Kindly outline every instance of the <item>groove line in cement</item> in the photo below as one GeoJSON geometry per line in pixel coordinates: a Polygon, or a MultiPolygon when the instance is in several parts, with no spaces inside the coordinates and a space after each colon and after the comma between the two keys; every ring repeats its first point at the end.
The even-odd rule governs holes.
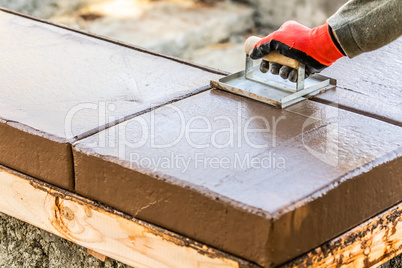
{"type": "Polygon", "coordinates": [[[136,113],[131,114],[122,118],[118,119],[98,128],[79,134],[69,141],[71,143],[79,141],[88,137],[115,126],[119,124],[124,122],[152,111],[154,110],[173,103],[180,101],[211,89],[211,85],[207,85],[195,89],[189,93],[179,96],[161,104],[156,105],[147,109],[142,110],[136,113]]]}
{"type": "Polygon", "coordinates": [[[402,127],[402,122],[388,118],[387,118],[383,116],[368,112],[369,111],[364,111],[348,106],[339,103],[326,100],[318,98],[319,97],[315,97],[311,99],[312,101],[326,105],[336,104],[337,108],[365,116],[382,121],[396,126],[402,127]]]}

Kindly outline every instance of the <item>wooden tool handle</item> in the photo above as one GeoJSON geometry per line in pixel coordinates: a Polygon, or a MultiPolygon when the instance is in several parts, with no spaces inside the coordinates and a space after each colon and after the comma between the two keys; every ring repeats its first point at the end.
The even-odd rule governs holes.
{"type": "MultiPolygon", "coordinates": [[[[298,69],[299,63],[299,62],[295,60],[282,55],[278,52],[276,51],[272,51],[272,52],[262,58],[263,59],[270,62],[273,62],[288,66],[295,69],[298,69]]],[[[245,50],[246,54],[249,54],[252,49],[254,48],[255,44],[261,40],[261,38],[256,36],[251,36],[246,40],[245,45],[245,50]]]]}

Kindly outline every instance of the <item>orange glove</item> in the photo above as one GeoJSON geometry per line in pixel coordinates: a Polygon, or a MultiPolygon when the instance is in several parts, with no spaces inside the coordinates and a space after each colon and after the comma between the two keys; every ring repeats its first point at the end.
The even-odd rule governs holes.
{"type": "MultiPolygon", "coordinates": [[[[316,28],[311,29],[294,21],[287,21],[278,30],[262,39],[255,45],[250,55],[251,59],[259,59],[267,55],[272,51],[276,51],[285,56],[296,60],[301,63],[305,64],[306,68],[306,77],[314,73],[317,73],[328,67],[337,60],[345,55],[330,27],[327,23],[316,28]]],[[[287,66],[283,66],[276,63],[270,63],[263,60],[259,69],[264,73],[268,71],[270,65],[272,74],[279,74],[282,78],[292,80],[294,83],[297,79],[297,71],[287,66]]]]}

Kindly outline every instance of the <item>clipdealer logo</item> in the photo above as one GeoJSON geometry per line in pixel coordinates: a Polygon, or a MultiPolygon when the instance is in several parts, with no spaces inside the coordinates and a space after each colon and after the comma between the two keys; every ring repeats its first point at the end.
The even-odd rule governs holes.
{"type": "Polygon", "coordinates": [[[304,123],[302,129],[302,140],[304,148],[313,156],[323,162],[329,165],[334,167],[338,166],[339,162],[339,125],[336,119],[338,117],[339,113],[338,107],[330,106],[326,105],[321,109],[316,111],[311,115],[307,119],[304,123]],[[304,130],[309,126],[316,123],[317,119],[321,119],[325,122],[330,122],[322,129],[326,133],[323,135],[319,135],[319,139],[314,139],[314,137],[311,137],[309,132],[304,130]]]}
{"type": "MultiPolygon", "coordinates": [[[[106,148],[121,159],[136,165],[153,168],[174,167],[186,170],[192,165],[196,168],[202,167],[217,168],[286,168],[286,160],[272,152],[268,153],[268,148],[275,148],[277,144],[277,129],[279,123],[285,124],[286,115],[282,115],[278,117],[267,118],[263,116],[249,116],[245,114],[241,103],[238,103],[236,116],[220,115],[213,117],[198,115],[188,117],[185,111],[172,104],[151,110],[146,116],[138,116],[128,120],[124,120],[116,115],[116,105],[103,102],[97,103],[86,103],[75,106],[71,109],[66,118],[65,131],[68,138],[74,138],[73,120],[81,111],[85,115],[89,110],[92,114],[97,113],[99,126],[114,125],[114,128],[98,129],[100,130],[90,147],[106,148]],[[141,148],[158,149],[169,149],[174,150],[186,143],[195,153],[202,152],[202,154],[186,156],[178,153],[160,158],[153,159],[148,155],[135,154],[135,149],[141,148]],[[164,114],[175,115],[177,124],[174,128],[176,136],[170,134],[171,129],[163,129],[165,125],[160,126],[160,121],[164,114]],[[250,153],[241,155],[236,148],[250,148],[260,152],[267,148],[266,156],[257,157],[250,153]],[[224,150],[232,148],[229,156],[217,158],[213,156],[214,149],[224,150]],[[170,140],[161,138],[160,133],[168,132],[170,140]],[[156,119],[157,113],[161,113],[159,119],[156,119]]],[[[325,125],[325,135],[320,137],[321,148],[317,148],[305,128],[317,122],[318,117],[328,122],[333,117],[337,117],[338,109],[333,107],[325,107],[307,118],[302,127],[302,142],[304,147],[312,156],[329,165],[338,166],[339,142],[339,136],[338,123],[334,122],[325,125]]]]}

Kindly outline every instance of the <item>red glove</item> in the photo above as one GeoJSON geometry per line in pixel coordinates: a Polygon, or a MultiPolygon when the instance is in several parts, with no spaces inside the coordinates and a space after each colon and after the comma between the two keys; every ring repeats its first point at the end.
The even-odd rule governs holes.
{"type": "MultiPolygon", "coordinates": [[[[255,46],[250,56],[253,59],[259,59],[267,55],[274,50],[287,57],[292,58],[306,65],[306,77],[311,74],[320,72],[340,58],[345,55],[330,27],[327,23],[316,28],[311,29],[294,21],[288,21],[283,24],[280,29],[260,40],[255,46]]],[[[275,74],[280,74],[283,79],[289,78],[293,82],[297,80],[297,71],[289,67],[271,63],[271,72],[275,74]]],[[[266,61],[262,61],[260,68],[262,72],[267,72],[270,64],[266,61]]]]}

